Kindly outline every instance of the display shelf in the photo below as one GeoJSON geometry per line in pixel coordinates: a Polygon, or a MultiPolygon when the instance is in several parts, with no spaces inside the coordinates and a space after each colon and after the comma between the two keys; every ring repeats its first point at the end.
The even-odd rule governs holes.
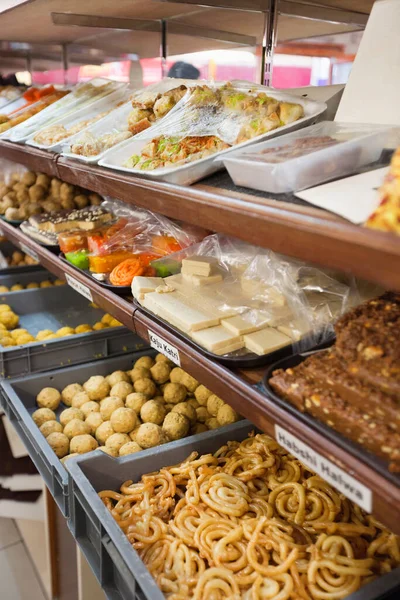
{"type": "Polygon", "coordinates": [[[15,162],[22,164],[29,168],[30,170],[44,173],[51,176],[57,176],[57,163],[58,155],[47,152],[38,148],[18,144],[0,139],[0,157],[15,162]]]}
{"type": "Polygon", "coordinates": [[[181,367],[230,404],[240,413],[249,419],[262,430],[274,437],[278,434],[275,426],[279,426],[310,447],[316,452],[336,465],[372,491],[372,508],[375,516],[396,532],[400,533],[400,524],[397,517],[397,508],[400,502],[400,489],[394,476],[376,469],[372,461],[368,461],[368,454],[361,458],[358,453],[339,443],[300,418],[296,418],[287,411],[277,405],[255,385],[261,380],[263,369],[234,372],[202,355],[182,339],[167,331],[139,309],[135,310],[130,300],[119,297],[78,271],[7,223],[1,223],[1,230],[8,239],[18,246],[36,256],[47,269],[59,277],[71,276],[82,286],[84,293],[89,289],[94,302],[112,314],[128,327],[150,343],[150,334],[155,335],[159,343],[167,342],[171,352],[175,352],[181,367]]]}
{"type": "Polygon", "coordinates": [[[400,290],[400,271],[398,267],[400,256],[400,239],[394,235],[365,229],[351,224],[327,212],[288,199],[278,200],[263,195],[239,190],[233,186],[228,189],[215,183],[215,178],[209,178],[198,184],[188,187],[169,184],[122,173],[72,160],[37,149],[0,140],[0,156],[23,163],[32,169],[55,175],[68,182],[163,214],[172,218],[178,218],[207,229],[232,235],[254,244],[324,266],[342,270],[371,281],[390,289],[400,290]]]}

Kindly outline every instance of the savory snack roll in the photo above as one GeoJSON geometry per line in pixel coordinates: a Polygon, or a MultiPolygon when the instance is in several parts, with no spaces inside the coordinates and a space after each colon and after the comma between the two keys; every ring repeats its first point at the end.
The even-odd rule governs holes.
{"type": "Polygon", "coordinates": [[[105,506],[126,535],[166,598],[184,598],[199,600],[210,598],[254,600],[328,599],[343,600],[364,586],[367,592],[370,581],[398,567],[400,563],[399,538],[299,462],[266,434],[252,435],[240,443],[232,440],[212,454],[199,455],[195,450],[180,463],[142,476],[137,482],[123,481],[119,490],[103,490],[98,493],[105,506]],[[152,535],[142,535],[146,526],[152,535]]]}
{"type": "Polygon", "coordinates": [[[70,452],[75,454],[86,452],[98,447],[112,456],[124,456],[145,448],[149,448],[237,421],[240,417],[234,410],[182,369],[173,365],[170,360],[159,355],[154,358],[149,356],[140,357],[133,365],[130,371],[117,370],[106,376],[92,375],[87,381],[80,383],[71,383],[61,390],[54,388],[44,388],[37,396],[37,403],[40,408],[34,412],[33,418],[45,438],[54,433],[61,433],[69,442],[68,451],[64,454],[65,447],[60,453],[64,457],[70,452]],[[208,399],[213,414],[198,402],[195,396],[197,389],[199,398],[204,402],[208,399]],[[58,419],[54,411],[63,407],[58,419]]]}

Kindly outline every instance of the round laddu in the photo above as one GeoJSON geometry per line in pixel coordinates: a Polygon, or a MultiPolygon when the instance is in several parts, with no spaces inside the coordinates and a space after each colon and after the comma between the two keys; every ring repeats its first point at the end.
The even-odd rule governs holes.
{"type": "Polygon", "coordinates": [[[123,407],[124,403],[122,399],[118,397],[109,396],[103,399],[100,403],[100,413],[104,421],[106,421],[110,419],[113,412],[119,408],[123,407]]]}
{"type": "Polygon", "coordinates": [[[164,420],[162,428],[169,440],[177,440],[183,438],[188,434],[190,427],[190,420],[184,415],[180,413],[175,412],[171,412],[167,414],[164,420]]]}
{"type": "Polygon", "coordinates": [[[164,419],[167,412],[165,406],[159,402],[155,400],[148,400],[142,407],[140,413],[140,417],[143,423],[149,422],[161,425],[164,419]]]}
{"type": "Polygon", "coordinates": [[[61,396],[60,392],[56,389],[51,387],[46,387],[41,390],[37,396],[36,401],[39,407],[44,408],[48,408],[52,410],[56,410],[61,402],[61,396]]]}
{"type": "Polygon", "coordinates": [[[111,425],[116,433],[129,433],[136,427],[137,423],[137,416],[134,410],[125,407],[123,408],[119,408],[112,413],[110,420],[111,425]]]}
{"type": "Polygon", "coordinates": [[[84,391],[82,385],[81,385],[77,383],[73,383],[68,385],[62,390],[61,395],[63,403],[67,406],[71,406],[73,397],[80,392],[84,391]]]}
{"type": "Polygon", "coordinates": [[[154,360],[151,356],[141,356],[134,364],[134,368],[140,367],[144,367],[148,369],[149,369],[153,366],[155,361],[154,360]]]}
{"type": "Polygon", "coordinates": [[[91,376],[89,380],[85,382],[83,386],[84,390],[88,393],[90,399],[98,401],[103,399],[109,395],[110,390],[110,386],[108,382],[105,377],[101,376],[91,376]]]}
{"type": "Polygon", "coordinates": [[[84,421],[85,417],[84,413],[79,409],[73,407],[69,407],[71,408],[66,409],[61,413],[60,418],[60,423],[65,427],[70,421],[74,419],[78,419],[84,421]]]}
{"type": "Polygon", "coordinates": [[[49,435],[46,439],[48,443],[55,453],[58,458],[62,458],[69,453],[70,442],[68,437],[64,433],[60,433],[54,432],[49,435]]]}
{"type": "Polygon", "coordinates": [[[37,409],[32,415],[32,418],[35,423],[39,428],[47,421],[52,421],[56,420],[56,415],[53,410],[52,410],[48,408],[39,408],[41,409],[37,409]]]}
{"type": "Polygon", "coordinates": [[[73,438],[70,443],[70,451],[79,454],[83,454],[94,450],[98,448],[98,444],[94,437],[88,434],[82,434],[84,435],[79,435],[73,438]]]}

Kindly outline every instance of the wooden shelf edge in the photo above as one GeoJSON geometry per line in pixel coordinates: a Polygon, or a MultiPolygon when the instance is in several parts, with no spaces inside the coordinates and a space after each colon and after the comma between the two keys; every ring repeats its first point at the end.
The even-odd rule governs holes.
{"type": "Polygon", "coordinates": [[[219,190],[201,183],[188,187],[174,185],[134,176],[69,159],[35,148],[0,140],[0,156],[22,163],[34,170],[41,171],[104,195],[108,195],[138,206],[209,229],[237,237],[247,242],[313,263],[347,272],[381,285],[388,289],[400,290],[400,271],[398,267],[400,256],[400,239],[394,235],[365,229],[343,221],[324,211],[312,208],[305,208],[282,202],[235,191],[219,190]]]}

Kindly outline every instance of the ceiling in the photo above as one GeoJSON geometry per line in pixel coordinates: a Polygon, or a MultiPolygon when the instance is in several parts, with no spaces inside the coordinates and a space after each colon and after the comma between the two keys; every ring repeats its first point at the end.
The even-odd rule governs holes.
{"type": "MultiPolygon", "coordinates": [[[[94,63],[115,59],[125,54],[135,54],[142,58],[158,56],[160,51],[160,34],[157,30],[158,24],[162,19],[167,21],[167,27],[178,33],[168,33],[168,55],[174,55],[204,50],[250,46],[262,43],[264,17],[262,13],[194,5],[197,0],[186,0],[192,4],[153,0],[118,0],[114,2],[102,0],[29,0],[2,12],[0,20],[0,64],[3,71],[6,66],[26,63],[25,54],[29,51],[35,58],[35,69],[39,69],[39,63],[47,69],[52,61],[60,61],[60,44],[68,44],[71,62],[88,61],[94,63]],[[70,25],[54,25],[51,13],[85,14],[104,18],[114,17],[153,21],[153,23],[135,23],[142,30],[129,31],[115,28],[115,21],[111,28],[85,27],[70,25]],[[19,49],[16,56],[14,45],[4,44],[1,51],[1,42],[23,42],[30,45],[19,49]],[[46,52],[43,45],[53,44],[51,52],[46,52]],[[185,31],[190,27],[189,35],[185,31]],[[97,50],[96,56],[91,54],[97,50]]],[[[364,18],[371,9],[374,0],[285,0],[285,14],[278,16],[278,41],[283,42],[303,38],[347,32],[357,30],[360,26],[351,22],[348,13],[322,10],[322,16],[330,20],[314,20],[314,11],[320,18],[320,5],[357,13],[355,21],[364,18]],[[299,18],[291,15],[292,7],[295,12],[306,7],[306,18],[299,18]]],[[[241,1],[241,6],[254,6],[256,0],[202,0],[208,4],[217,3],[232,6],[241,1]]]]}

